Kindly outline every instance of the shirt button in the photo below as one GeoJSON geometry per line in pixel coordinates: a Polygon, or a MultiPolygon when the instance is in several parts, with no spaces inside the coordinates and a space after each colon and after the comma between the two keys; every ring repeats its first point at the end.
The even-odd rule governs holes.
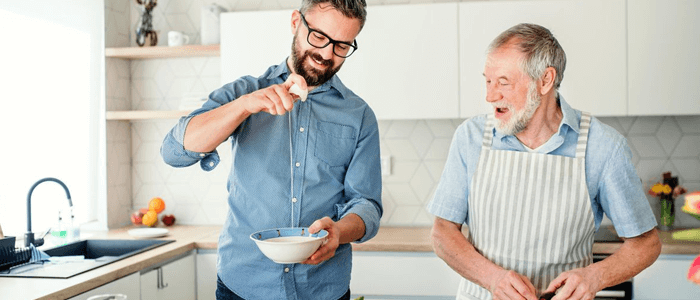
{"type": "Polygon", "coordinates": [[[284,270],[285,273],[288,273],[289,272],[289,268],[287,266],[284,270]]]}
{"type": "Polygon", "coordinates": [[[300,132],[304,132],[305,129],[302,127],[300,128],[300,132]]]}
{"type": "Polygon", "coordinates": [[[200,157],[204,157],[207,156],[203,153],[200,153],[199,155],[200,157]]]}
{"type": "Polygon", "coordinates": [[[293,197],[295,198],[292,198],[292,202],[296,203],[298,201],[297,198],[293,197]]]}
{"type": "Polygon", "coordinates": [[[295,165],[297,166],[295,167],[299,167],[300,165],[300,164],[298,161],[295,165]]]}

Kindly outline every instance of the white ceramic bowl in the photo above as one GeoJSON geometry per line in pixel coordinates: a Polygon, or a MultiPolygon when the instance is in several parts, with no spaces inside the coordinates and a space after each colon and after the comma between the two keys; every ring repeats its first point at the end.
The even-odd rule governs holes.
{"type": "Polygon", "coordinates": [[[263,254],[274,262],[282,264],[287,264],[303,262],[307,259],[320,247],[329,232],[322,230],[314,234],[309,234],[308,228],[303,227],[297,228],[287,228],[269,229],[253,233],[249,236],[256,244],[263,254]]]}

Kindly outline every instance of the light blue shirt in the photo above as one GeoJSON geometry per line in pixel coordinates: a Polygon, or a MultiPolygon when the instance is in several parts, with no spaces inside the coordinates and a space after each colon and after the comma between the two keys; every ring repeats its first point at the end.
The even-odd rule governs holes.
{"type": "MultiPolygon", "coordinates": [[[[316,220],[328,216],[336,221],[351,213],[358,215],[365,223],[365,233],[359,242],[366,241],[376,235],[382,214],[381,195],[380,145],[377,121],[372,109],[359,97],[343,85],[339,77],[335,76],[327,82],[310,92],[305,102],[297,101],[292,111],[294,194],[290,193],[290,139],[288,115],[276,116],[262,112],[249,116],[232,134],[232,165],[228,181],[228,197],[229,211],[219,239],[218,250],[218,276],[233,292],[246,299],[338,299],[348,291],[350,279],[352,252],[350,244],[340,245],[333,258],[318,265],[278,264],[264,256],[249,237],[254,232],[270,228],[290,227],[292,203],[294,207],[294,226],[308,227],[316,220]]],[[[183,167],[200,162],[201,168],[209,172],[220,162],[217,152],[201,153],[185,150],[183,144],[185,128],[192,117],[221,106],[251,92],[285,81],[290,74],[285,60],[282,64],[270,67],[261,77],[243,77],[212,92],[203,107],[182,118],[164,139],[160,153],[168,165],[183,167]]]]}
{"type": "MultiPolygon", "coordinates": [[[[585,158],[586,162],[586,182],[591,199],[591,204],[595,219],[595,227],[597,231],[605,213],[612,222],[619,236],[624,237],[635,237],[655,227],[657,223],[642,187],[642,183],[631,161],[632,154],[625,138],[612,128],[593,117],[591,121],[585,158]]],[[[468,215],[468,197],[473,175],[476,169],[482,144],[486,115],[480,115],[467,120],[459,126],[454,135],[444,170],[433,198],[427,207],[428,211],[441,218],[460,224],[466,223],[468,215]]],[[[558,132],[548,141],[535,152],[570,157],[575,157],[581,112],[573,109],[559,96],[563,116],[558,132]]],[[[495,150],[528,151],[514,135],[504,135],[494,128],[494,137],[491,148],[495,150]]]]}

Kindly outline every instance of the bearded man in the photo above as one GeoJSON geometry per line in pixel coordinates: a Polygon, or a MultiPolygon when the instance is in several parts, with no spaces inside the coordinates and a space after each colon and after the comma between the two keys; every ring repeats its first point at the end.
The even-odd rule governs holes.
{"type": "Polygon", "coordinates": [[[557,291],[553,299],[592,299],[600,289],[626,281],[653,263],[660,253],[660,244],[655,219],[631,160],[631,152],[624,137],[595,118],[570,107],[558,91],[563,78],[566,56],[560,44],[548,29],[535,24],[519,24],[500,34],[489,47],[484,73],[487,91],[486,101],[493,105],[493,113],[469,118],[456,130],[442,177],[428,208],[436,217],[432,231],[433,246],[437,255],[463,277],[456,299],[521,299],[536,300],[539,295],[557,291]],[[618,234],[625,241],[616,253],[601,261],[593,263],[592,250],[594,233],[599,227],[605,213],[610,218],[618,234]],[[468,224],[468,237],[462,234],[462,224],[468,224]]]}
{"type": "Polygon", "coordinates": [[[184,167],[200,162],[201,168],[209,172],[220,162],[216,147],[230,137],[232,142],[232,168],[228,178],[228,214],[218,242],[218,269],[217,299],[348,299],[352,252],[349,242],[365,242],[376,235],[382,214],[379,136],[376,117],[365,101],[344,86],[336,74],[344,62],[357,48],[356,38],[363,26],[366,16],[365,0],[304,0],[300,9],[293,12],[291,18],[291,30],[294,35],[291,54],[281,64],[270,67],[261,77],[245,76],[212,92],[203,107],[182,118],[166,136],[161,147],[161,155],[167,164],[177,167],[184,167]],[[299,264],[277,264],[265,257],[249,237],[251,233],[266,229],[286,227],[308,227],[311,234],[325,229],[329,234],[323,245],[307,260],[299,264]],[[289,91],[295,85],[301,89],[289,91]]]}

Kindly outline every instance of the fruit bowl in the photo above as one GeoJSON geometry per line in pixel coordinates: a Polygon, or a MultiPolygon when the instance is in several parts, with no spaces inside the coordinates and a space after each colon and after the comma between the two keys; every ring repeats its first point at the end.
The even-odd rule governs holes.
{"type": "Polygon", "coordinates": [[[256,232],[250,235],[250,237],[264,255],[276,263],[283,264],[299,263],[304,261],[310,257],[321,245],[326,237],[328,236],[328,232],[324,230],[319,231],[318,233],[310,234],[307,227],[299,227],[297,228],[285,228],[269,229],[256,232]]]}

